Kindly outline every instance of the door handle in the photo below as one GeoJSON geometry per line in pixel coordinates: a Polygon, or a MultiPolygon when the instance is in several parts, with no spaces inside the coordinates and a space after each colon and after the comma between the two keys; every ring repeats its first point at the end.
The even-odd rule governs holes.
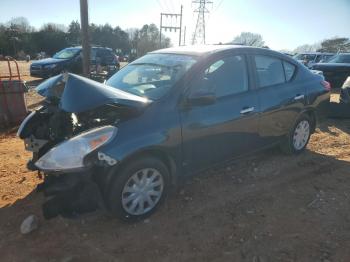
{"type": "Polygon", "coordinates": [[[304,99],[305,96],[303,95],[296,95],[294,98],[294,100],[299,100],[304,99]]]}
{"type": "Polygon", "coordinates": [[[240,111],[241,114],[246,114],[254,111],[255,108],[253,107],[248,107],[250,108],[245,108],[240,111]]]}

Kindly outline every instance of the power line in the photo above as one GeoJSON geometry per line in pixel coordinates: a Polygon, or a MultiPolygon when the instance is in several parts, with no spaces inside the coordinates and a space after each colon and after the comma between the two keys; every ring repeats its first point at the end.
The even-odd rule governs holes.
{"type": "Polygon", "coordinates": [[[214,11],[213,12],[213,13],[217,11],[223,2],[225,0],[221,0],[217,6],[216,7],[214,11]]]}
{"type": "Polygon", "coordinates": [[[171,12],[174,12],[175,10],[174,5],[172,0],[169,0],[171,9],[171,12]]]}
{"type": "Polygon", "coordinates": [[[168,1],[166,0],[164,0],[163,3],[164,3],[166,8],[164,9],[168,12],[171,12],[172,11],[168,1]]]}
{"type": "Polygon", "coordinates": [[[163,10],[163,7],[160,1],[161,0],[157,0],[158,5],[160,6],[161,10],[163,10]]]}
{"type": "Polygon", "coordinates": [[[209,14],[209,10],[205,7],[207,6],[205,5],[212,4],[212,1],[208,0],[196,0],[192,1],[192,4],[195,4],[200,5],[193,12],[198,13],[196,25],[192,40],[192,44],[205,44],[205,14],[209,14]]]}

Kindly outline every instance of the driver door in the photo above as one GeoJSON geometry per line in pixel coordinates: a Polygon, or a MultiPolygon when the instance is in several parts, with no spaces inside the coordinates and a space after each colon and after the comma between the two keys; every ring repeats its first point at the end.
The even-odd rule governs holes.
{"type": "Polygon", "coordinates": [[[248,152],[254,150],[254,146],[259,138],[258,133],[258,118],[259,106],[256,91],[250,88],[249,71],[247,60],[245,55],[232,55],[212,60],[207,64],[201,72],[200,75],[190,86],[189,94],[187,96],[188,106],[181,113],[183,144],[183,151],[184,161],[187,171],[191,172],[199,170],[231,158],[248,152]],[[216,98],[209,104],[207,98],[201,106],[201,96],[212,95],[216,98]]]}

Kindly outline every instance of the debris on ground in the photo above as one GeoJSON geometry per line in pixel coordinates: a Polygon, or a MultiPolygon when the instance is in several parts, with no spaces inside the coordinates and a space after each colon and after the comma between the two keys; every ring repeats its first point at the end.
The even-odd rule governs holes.
{"type": "Polygon", "coordinates": [[[39,219],[34,215],[29,215],[28,217],[24,219],[20,227],[20,230],[23,235],[28,234],[37,229],[38,229],[39,225],[39,219]]]}

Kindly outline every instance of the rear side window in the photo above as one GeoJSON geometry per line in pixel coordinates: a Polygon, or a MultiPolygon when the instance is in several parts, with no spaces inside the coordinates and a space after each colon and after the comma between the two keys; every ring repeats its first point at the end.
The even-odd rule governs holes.
{"type": "Polygon", "coordinates": [[[296,66],[288,62],[284,61],[283,62],[284,68],[286,80],[287,82],[289,81],[293,78],[296,68],[296,66]]]}
{"type": "Polygon", "coordinates": [[[91,49],[90,58],[92,60],[96,60],[96,56],[97,50],[93,48],[91,49]]]}
{"type": "Polygon", "coordinates": [[[204,72],[204,77],[210,84],[210,85],[214,90],[210,91],[213,91],[217,97],[222,97],[243,92],[248,91],[248,78],[246,62],[244,56],[237,55],[224,58],[216,61],[210,65],[204,72]]]}
{"type": "Polygon", "coordinates": [[[284,71],[281,60],[273,57],[256,55],[258,56],[255,56],[255,61],[258,78],[258,82],[259,87],[263,87],[270,86],[283,83],[285,82],[285,78],[284,71]]]}

